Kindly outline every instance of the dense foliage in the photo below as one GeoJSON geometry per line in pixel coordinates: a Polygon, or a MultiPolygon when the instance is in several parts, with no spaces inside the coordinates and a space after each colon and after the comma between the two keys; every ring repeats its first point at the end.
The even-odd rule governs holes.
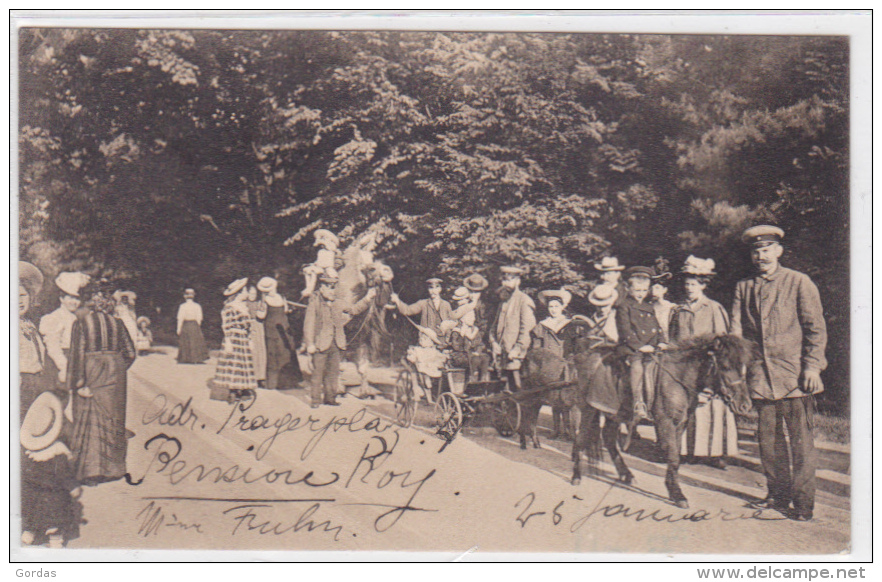
{"type": "Polygon", "coordinates": [[[313,259],[311,232],[320,226],[337,232],[345,242],[370,229],[383,236],[378,254],[397,269],[395,283],[405,300],[419,297],[426,274],[440,272],[452,283],[468,271],[481,271],[495,281],[497,264],[515,262],[529,268],[524,285],[531,289],[564,285],[584,292],[595,279],[593,260],[614,253],[626,264],[649,263],[662,254],[677,264],[690,253],[716,259],[721,274],[710,294],[727,304],[735,281],[748,273],[747,256],[737,237],[744,227],[761,219],[787,229],[786,264],[809,273],[820,286],[830,328],[830,401],[847,401],[849,327],[848,42],[842,38],[384,32],[182,31],[23,29],[20,34],[20,253],[49,275],[75,268],[110,277],[140,292],[139,308],[156,310],[159,323],[169,323],[183,286],[196,286],[207,308],[233,277],[269,274],[279,277],[291,296],[301,287],[300,267],[313,259]]]}

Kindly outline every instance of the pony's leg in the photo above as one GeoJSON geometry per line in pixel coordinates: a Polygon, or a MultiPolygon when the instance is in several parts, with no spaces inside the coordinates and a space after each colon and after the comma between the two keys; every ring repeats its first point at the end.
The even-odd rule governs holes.
{"type": "Polygon", "coordinates": [[[591,409],[587,409],[582,412],[580,420],[580,427],[577,435],[573,442],[572,459],[574,464],[573,475],[571,481],[572,485],[580,485],[581,478],[586,469],[582,453],[588,450],[589,446],[589,439],[592,432],[591,428],[593,417],[591,409]]]}
{"type": "Polygon", "coordinates": [[[656,417],[656,429],[658,434],[659,442],[667,461],[667,468],[665,482],[671,500],[680,508],[688,508],[688,502],[679,485],[678,474],[680,462],[680,443],[685,425],[682,421],[678,422],[668,417],[660,418],[656,417]]]}
{"type": "Polygon", "coordinates": [[[635,478],[627,466],[618,448],[618,436],[619,426],[617,421],[612,417],[607,417],[606,422],[603,428],[603,439],[606,445],[607,450],[615,467],[620,481],[625,484],[631,484],[635,478]]]}

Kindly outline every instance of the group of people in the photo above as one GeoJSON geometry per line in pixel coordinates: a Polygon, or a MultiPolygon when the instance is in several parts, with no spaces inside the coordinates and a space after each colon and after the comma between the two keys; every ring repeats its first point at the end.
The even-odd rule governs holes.
{"type": "MultiPolygon", "coordinates": [[[[294,339],[288,318],[292,303],[279,293],[277,280],[271,277],[264,277],[251,286],[247,278],[236,279],[224,290],[225,302],[220,316],[224,337],[214,377],[210,384],[212,399],[234,401],[250,396],[256,388],[279,390],[294,388],[299,379],[294,339]]],[[[193,301],[194,293],[190,288],[185,294],[185,302],[178,311],[178,331],[180,338],[179,362],[202,362],[207,358],[200,328],[202,316],[201,308],[193,301]]]]}
{"type": "MultiPolygon", "coordinates": [[[[743,236],[757,274],[738,283],[731,311],[706,295],[707,286],[716,274],[714,260],[690,256],[675,275],[662,260],[654,266],[621,266],[615,257],[606,257],[594,265],[601,280],[587,297],[594,313],[569,316],[568,311],[573,295],[566,289],[545,289],[536,296],[548,315],[537,322],[535,301],[519,287],[525,270],[517,266],[500,267],[499,305],[492,320],[483,295],[489,284],[481,274],[468,275],[452,294],[453,305],[442,297],[442,280],[433,277],[426,282],[428,297],[408,305],[392,292],[389,307],[408,317],[419,316],[420,343],[407,353],[420,372],[437,376],[445,365],[468,368],[473,380],[487,379],[492,363],[518,389],[521,384],[521,370],[529,349],[541,348],[562,354],[566,329],[575,317],[590,325],[594,345],[616,346],[626,363],[633,419],[652,417],[654,353],[699,336],[734,334],[756,342],[759,354],[745,373],[759,416],[758,435],[760,454],[769,487],[769,498],[756,505],[783,510],[792,503],[796,520],[813,518],[815,458],[812,432],[813,396],[823,390],[819,372],[825,368],[826,329],[818,289],[806,275],[781,266],[783,229],[763,224],[744,231],[743,236]],[[676,305],[665,298],[674,279],[682,286],[684,300],[676,305]]],[[[315,274],[319,292],[311,294],[304,327],[304,345],[314,361],[311,389],[312,405],[335,404],[341,351],[346,349],[346,322],[366,309],[375,296],[373,290],[352,306],[336,296],[338,277],[330,266],[315,274]]],[[[725,469],[725,457],[737,454],[737,429],[734,414],[710,386],[700,394],[682,443],[682,454],[725,469]]]]}
{"type": "Polygon", "coordinates": [[[123,478],[126,474],[127,439],[133,434],[126,427],[127,371],[137,357],[135,339],[123,320],[117,316],[121,303],[119,294],[111,295],[105,281],[94,282],[84,273],[63,272],[54,280],[60,294],[60,308],[42,317],[39,328],[27,317],[44,283],[43,274],[31,263],[19,262],[20,292],[20,329],[19,342],[22,493],[22,543],[60,547],[78,535],[80,522],[78,498],[83,487],[123,478]]]}

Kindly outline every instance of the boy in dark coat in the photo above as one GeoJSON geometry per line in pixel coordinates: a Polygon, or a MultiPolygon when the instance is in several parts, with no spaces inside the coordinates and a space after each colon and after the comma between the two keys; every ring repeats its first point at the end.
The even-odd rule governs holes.
{"type": "Polygon", "coordinates": [[[649,267],[630,267],[625,273],[627,284],[627,297],[622,300],[616,311],[616,321],[620,344],[630,368],[630,384],[634,405],[634,418],[648,418],[647,406],[643,397],[644,358],[658,349],[663,341],[663,333],[656,317],[653,305],[645,301],[649,293],[651,277],[654,273],[649,267]]]}

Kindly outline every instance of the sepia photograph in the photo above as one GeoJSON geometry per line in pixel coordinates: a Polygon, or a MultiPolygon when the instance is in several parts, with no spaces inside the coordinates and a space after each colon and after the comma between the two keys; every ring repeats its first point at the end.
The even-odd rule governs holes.
{"type": "Polygon", "coordinates": [[[856,529],[853,467],[870,465],[869,291],[867,274],[869,213],[856,213],[855,162],[869,155],[852,144],[870,120],[855,118],[855,45],[846,29],[791,33],[714,24],[698,32],[643,25],[522,27],[505,19],[484,30],[386,21],[350,26],[341,18],[290,23],[267,16],[239,27],[224,22],[104,20],[89,26],[27,13],[12,21],[12,271],[18,278],[18,355],[10,379],[11,561],[73,561],[79,550],[181,550],[194,561],[213,551],[357,552],[417,552],[428,561],[446,554],[555,556],[721,556],[848,557],[869,528],[856,529]]]}

